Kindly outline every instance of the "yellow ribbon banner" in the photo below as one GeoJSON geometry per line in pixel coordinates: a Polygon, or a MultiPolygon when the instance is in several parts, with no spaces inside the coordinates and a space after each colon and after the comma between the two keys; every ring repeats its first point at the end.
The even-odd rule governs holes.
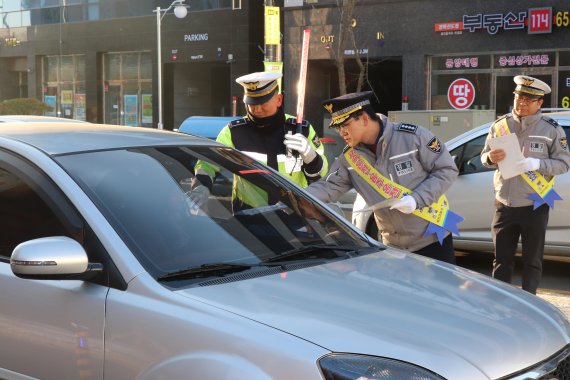
{"type": "MultiPolygon", "coordinates": [[[[367,161],[350,147],[344,154],[344,155],[351,167],[377,192],[384,198],[394,198],[401,199],[404,195],[411,194],[412,191],[401,185],[385,177],[381,174],[367,161]]],[[[412,212],[415,215],[429,222],[425,235],[436,233],[441,244],[444,238],[446,230],[459,235],[458,229],[456,225],[464,219],[461,216],[449,210],[449,202],[444,194],[435,203],[412,212]]]]}
{"type": "MultiPolygon", "coordinates": [[[[541,174],[537,171],[528,171],[521,174],[521,176],[525,181],[533,190],[536,194],[531,194],[528,198],[534,201],[533,209],[535,209],[545,203],[547,203],[552,209],[554,206],[554,200],[562,200],[562,199],[553,188],[555,176],[548,180],[541,174]]],[[[494,128],[498,136],[503,136],[511,133],[507,121],[505,117],[497,123],[495,123],[494,128]]]]}

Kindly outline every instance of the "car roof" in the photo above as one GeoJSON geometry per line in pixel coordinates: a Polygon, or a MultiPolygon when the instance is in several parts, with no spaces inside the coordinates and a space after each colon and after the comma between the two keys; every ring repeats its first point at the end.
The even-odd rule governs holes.
{"type": "MultiPolygon", "coordinates": [[[[447,141],[446,144],[449,147],[453,147],[457,141],[462,141],[468,136],[474,135],[478,135],[482,134],[483,129],[486,133],[488,131],[493,122],[489,122],[484,124],[480,125],[457,136],[447,141]]],[[[551,118],[557,121],[561,126],[568,127],[570,126],[570,109],[569,111],[553,112],[544,112],[543,115],[551,118]]]]}
{"type": "Polygon", "coordinates": [[[23,123],[19,122],[3,123],[0,129],[0,141],[8,139],[21,142],[35,147],[51,155],[63,154],[87,151],[113,149],[129,147],[191,145],[213,145],[213,141],[203,138],[179,133],[148,128],[87,123],[33,122],[23,123]]]}
{"type": "Polygon", "coordinates": [[[178,129],[179,132],[196,135],[212,139],[215,139],[221,130],[231,121],[238,119],[240,117],[234,116],[190,116],[183,121],[178,129]]]}
{"type": "Polygon", "coordinates": [[[57,117],[52,116],[30,115],[0,115],[0,122],[70,122],[83,123],[87,123],[86,121],[57,117]]]}

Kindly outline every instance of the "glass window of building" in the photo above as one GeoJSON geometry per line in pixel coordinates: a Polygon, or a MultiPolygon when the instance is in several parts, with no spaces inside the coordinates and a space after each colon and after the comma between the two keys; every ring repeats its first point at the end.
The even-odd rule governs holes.
{"type": "Polygon", "coordinates": [[[431,61],[432,68],[431,95],[430,99],[431,109],[491,109],[491,76],[490,72],[491,62],[490,56],[472,55],[466,55],[463,56],[433,57],[431,61]]]}
{"type": "Polygon", "coordinates": [[[107,53],[104,57],[104,122],[110,124],[151,127],[152,123],[152,57],[150,52],[125,52],[123,53],[107,53]]]}
{"type": "Polygon", "coordinates": [[[44,95],[44,103],[54,108],[45,115],[63,117],[73,119],[82,120],[86,120],[85,70],[85,55],[66,55],[64,56],[47,56],[42,59],[42,84],[44,95]]]}

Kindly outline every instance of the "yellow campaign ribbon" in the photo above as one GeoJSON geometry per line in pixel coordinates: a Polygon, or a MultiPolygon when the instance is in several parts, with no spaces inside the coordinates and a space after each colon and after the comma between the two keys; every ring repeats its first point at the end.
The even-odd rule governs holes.
{"type": "MultiPolygon", "coordinates": [[[[356,172],[377,192],[384,198],[394,198],[401,199],[404,195],[411,194],[412,191],[401,185],[387,178],[381,174],[366,160],[353,149],[349,148],[344,154],[347,161],[356,172]]],[[[413,214],[429,222],[430,224],[425,234],[436,233],[441,244],[445,235],[445,229],[454,233],[459,234],[456,224],[462,221],[463,218],[449,209],[449,203],[445,195],[441,195],[437,201],[428,206],[412,211],[413,214]]]]}
{"type": "MultiPolygon", "coordinates": [[[[534,210],[545,202],[551,207],[553,207],[554,200],[561,200],[562,198],[555,192],[553,188],[555,176],[548,180],[540,173],[537,171],[528,171],[521,174],[521,176],[525,181],[533,190],[536,194],[532,194],[529,198],[534,201],[534,210]]],[[[511,133],[507,121],[505,117],[498,122],[494,124],[495,133],[499,136],[503,136],[511,133]]]]}

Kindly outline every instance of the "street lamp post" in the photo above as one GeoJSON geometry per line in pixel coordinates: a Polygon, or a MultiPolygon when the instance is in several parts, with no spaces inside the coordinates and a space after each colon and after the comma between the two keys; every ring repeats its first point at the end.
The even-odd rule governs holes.
{"type": "Polygon", "coordinates": [[[161,21],[168,11],[174,7],[174,13],[177,18],[184,18],[187,14],[187,9],[184,4],[185,0],[174,0],[168,8],[163,9],[159,6],[152,12],[156,12],[157,36],[158,74],[158,120],[157,129],[163,129],[163,114],[162,91],[162,79],[163,75],[162,70],[161,35],[161,21]]]}

